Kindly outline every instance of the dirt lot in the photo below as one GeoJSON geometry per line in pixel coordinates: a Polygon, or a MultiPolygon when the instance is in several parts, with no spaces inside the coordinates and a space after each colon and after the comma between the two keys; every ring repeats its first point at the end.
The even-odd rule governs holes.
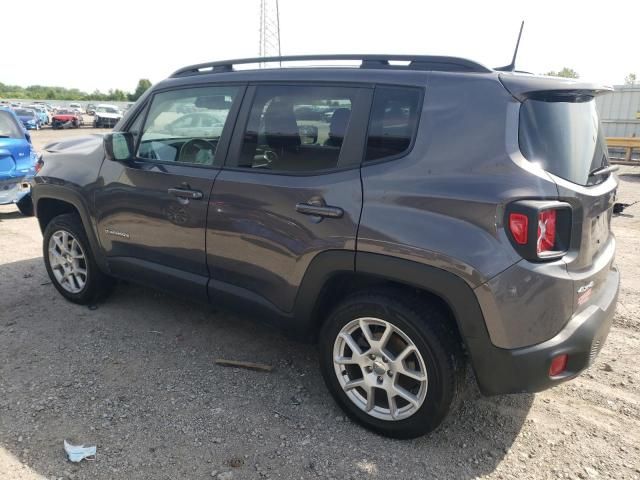
{"type": "MultiPolygon", "coordinates": [[[[316,352],[312,347],[291,341],[245,318],[182,301],[136,286],[121,283],[109,300],[94,310],[65,302],[48,281],[41,257],[41,236],[35,219],[21,217],[13,207],[0,207],[0,479],[97,479],[258,478],[412,479],[435,478],[558,479],[615,478],[640,479],[640,248],[640,204],[614,220],[623,285],[614,327],[596,363],[578,379],[541,394],[481,398],[472,388],[460,411],[437,432],[413,441],[394,441],[371,434],[345,418],[329,396],[318,373],[316,352]],[[98,461],[70,464],[62,451],[64,438],[98,444],[98,461]],[[219,357],[268,363],[276,367],[270,374],[215,366],[214,359],[219,357]]],[[[620,201],[640,200],[640,168],[626,167],[621,178],[620,201]]],[[[95,132],[87,129],[59,132],[44,130],[32,134],[37,147],[60,136],[95,132]]]]}

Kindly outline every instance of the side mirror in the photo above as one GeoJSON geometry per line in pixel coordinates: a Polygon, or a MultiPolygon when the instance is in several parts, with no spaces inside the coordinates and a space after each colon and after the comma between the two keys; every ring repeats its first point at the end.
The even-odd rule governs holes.
{"type": "Polygon", "coordinates": [[[104,135],[103,142],[107,159],[114,161],[125,161],[133,159],[133,135],[128,132],[113,132],[104,135]]]}
{"type": "Polygon", "coordinates": [[[304,125],[299,127],[299,133],[301,140],[301,144],[316,144],[318,139],[318,127],[310,125],[304,125]]]}

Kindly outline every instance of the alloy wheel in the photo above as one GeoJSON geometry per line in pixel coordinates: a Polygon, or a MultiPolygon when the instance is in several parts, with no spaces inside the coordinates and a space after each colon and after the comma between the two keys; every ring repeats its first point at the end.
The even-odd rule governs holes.
{"type": "Polygon", "coordinates": [[[77,294],[83,290],[87,281],[87,261],[83,250],[80,244],[77,240],[71,233],[64,230],[57,230],[50,236],[48,248],[50,266],[56,280],[61,287],[70,293],[77,294]]]}
{"type": "Polygon", "coordinates": [[[342,388],[349,399],[359,408],[368,414],[376,418],[389,421],[396,421],[406,419],[418,411],[425,401],[428,385],[427,370],[422,356],[415,344],[401,329],[389,322],[378,318],[362,317],[347,323],[338,334],[334,343],[333,360],[335,373],[342,388]]]}

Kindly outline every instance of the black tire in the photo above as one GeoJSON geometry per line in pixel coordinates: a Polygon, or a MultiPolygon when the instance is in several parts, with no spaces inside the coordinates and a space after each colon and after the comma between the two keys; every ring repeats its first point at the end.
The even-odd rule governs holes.
{"type": "Polygon", "coordinates": [[[404,291],[392,289],[358,293],[349,297],[334,309],[322,328],[320,336],[320,367],[325,382],[331,394],[348,416],[368,429],[389,437],[404,439],[421,436],[437,428],[453,407],[457,404],[465,383],[465,361],[459,337],[446,315],[440,308],[404,291]],[[360,317],[373,317],[389,322],[406,334],[418,349],[424,360],[428,381],[426,396],[419,409],[407,418],[400,420],[386,420],[373,417],[353,403],[341,386],[334,368],[333,355],[334,343],[342,328],[350,322],[360,317]]]}
{"type": "Polygon", "coordinates": [[[34,215],[34,209],[31,196],[30,194],[26,195],[16,203],[17,208],[18,208],[22,215],[29,217],[34,215]]]}
{"type": "Polygon", "coordinates": [[[53,218],[46,227],[43,236],[43,255],[47,271],[53,284],[63,297],[74,303],[85,305],[89,305],[105,298],[112,291],[115,280],[100,270],[97,264],[88,239],[81,221],[77,214],[64,214],[53,218]],[[68,232],[76,239],[85,255],[85,265],[87,273],[86,282],[81,291],[74,293],[67,290],[59,283],[54,274],[51,267],[48,248],[52,234],[62,230],[68,232]]]}

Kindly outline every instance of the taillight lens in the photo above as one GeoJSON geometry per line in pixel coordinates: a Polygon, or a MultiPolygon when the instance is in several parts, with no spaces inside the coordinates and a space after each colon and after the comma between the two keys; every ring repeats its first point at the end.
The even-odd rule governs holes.
{"type": "Polygon", "coordinates": [[[504,228],[512,245],[522,258],[533,262],[550,261],[561,257],[567,253],[570,245],[572,226],[572,209],[570,204],[553,200],[518,200],[507,205],[504,220],[504,228]]]}
{"type": "Polygon", "coordinates": [[[554,250],[556,239],[557,213],[555,209],[550,209],[539,212],[538,217],[537,242],[537,252],[538,254],[554,250]]]}
{"type": "Polygon", "coordinates": [[[514,239],[518,244],[522,245],[526,245],[528,241],[528,218],[525,214],[515,213],[511,213],[509,216],[509,227],[514,239]]]}

